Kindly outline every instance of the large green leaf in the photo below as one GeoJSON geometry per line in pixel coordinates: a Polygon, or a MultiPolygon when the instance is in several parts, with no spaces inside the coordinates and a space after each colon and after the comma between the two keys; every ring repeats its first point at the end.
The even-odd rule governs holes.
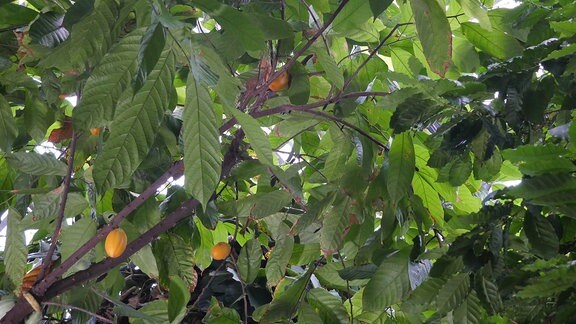
{"type": "Polygon", "coordinates": [[[41,65],[45,67],[56,67],[63,70],[84,68],[87,63],[95,64],[107,51],[112,45],[118,35],[118,31],[114,27],[119,17],[119,7],[117,3],[113,1],[98,1],[95,6],[92,12],[78,23],[74,24],[70,31],[70,37],[41,61],[41,65]]]}
{"type": "Polygon", "coordinates": [[[55,119],[55,112],[40,98],[28,96],[26,101],[26,105],[24,111],[24,120],[28,134],[38,143],[43,143],[47,131],[50,125],[54,123],[55,119]]]}
{"type": "Polygon", "coordinates": [[[167,286],[170,284],[170,276],[178,276],[184,280],[189,287],[196,287],[196,276],[194,267],[195,263],[194,256],[194,250],[190,243],[185,241],[183,238],[175,234],[164,234],[160,239],[153,242],[153,251],[160,274],[160,282],[167,286]]]}
{"type": "Polygon", "coordinates": [[[484,316],[484,310],[479,299],[473,290],[466,298],[454,311],[454,322],[459,323],[465,323],[476,324],[485,323],[484,316]]]}
{"type": "Polygon", "coordinates": [[[546,174],[523,179],[521,184],[510,189],[509,191],[511,195],[524,198],[534,204],[545,206],[562,206],[576,203],[576,179],[571,175],[567,173],[558,173],[556,174],[546,174]]]}
{"type": "Polygon", "coordinates": [[[288,320],[292,318],[296,312],[297,308],[315,267],[310,266],[304,274],[283,291],[283,293],[278,295],[270,304],[263,315],[260,321],[262,323],[272,323],[284,320],[288,320]]]}
{"type": "Polygon", "coordinates": [[[283,235],[283,237],[276,241],[276,245],[271,249],[270,256],[266,264],[265,271],[269,286],[275,286],[284,278],[289,261],[291,257],[294,246],[294,237],[287,235],[283,235]]]}
{"type": "Polygon", "coordinates": [[[437,306],[439,311],[445,313],[453,310],[461,304],[469,294],[470,284],[470,276],[466,273],[461,273],[454,276],[447,281],[438,292],[436,299],[437,306]]]}
{"type": "Polygon", "coordinates": [[[258,274],[260,268],[260,264],[262,259],[262,250],[259,241],[256,239],[251,239],[244,245],[238,257],[237,266],[240,277],[244,283],[249,284],[253,282],[256,278],[258,274]]]}
{"type": "Polygon", "coordinates": [[[22,27],[30,23],[37,16],[37,12],[23,5],[19,5],[15,3],[8,3],[0,5],[0,28],[4,29],[5,28],[12,29],[15,27],[22,27]]]}
{"type": "Polygon", "coordinates": [[[40,44],[46,47],[54,47],[65,41],[69,37],[69,32],[63,25],[64,15],[53,12],[48,12],[39,16],[30,27],[29,32],[32,42],[40,44]]]}
{"type": "Polygon", "coordinates": [[[0,150],[7,152],[11,152],[12,145],[18,134],[18,129],[12,113],[11,107],[4,97],[5,96],[0,95],[0,150]]]}
{"type": "Polygon", "coordinates": [[[218,124],[211,98],[208,89],[190,73],[188,77],[186,100],[186,104],[183,114],[184,125],[183,126],[184,158],[186,182],[186,189],[205,207],[212,195],[220,179],[220,173],[221,157],[220,159],[218,124]]]}
{"type": "Polygon", "coordinates": [[[169,296],[167,310],[168,308],[168,316],[170,323],[181,323],[186,315],[187,311],[186,306],[190,299],[190,293],[187,284],[178,276],[170,276],[169,292],[170,292],[169,296]]]}
{"type": "MultiPolygon", "coordinates": [[[[96,234],[97,228],[96,224],[91,217],[83,217],[70,226],[63,228],[61,236],[62,245],[60,250],[62,259],[63,261],[68,259],[70,255],[96,234]]],[[[87,254],[81,259],[77,261],[71,269],[72,271],[85,270],[91,263],[92,254],[87,254]]]]}
{"type": "Polygon", "coordinates": [[[573,266],[566,268],[561,268],[550,271],[542,272],[541,276],[534,278],[531,283],[518,292],[518,297],[523,298],[540,298],[551,297],[573,287],[576,282],[575,270],[573,266]]]}
{"type": "Polygon", "coordinates": [[[94,166],[93,175],[98,192],[103,193],[109,188],[123,187],[127,185],[132,174],[146,156],[154,140],[165,111],[169,108],[170,96],[172,92],[172,82],[174,75],[174,56],[171,50],[167,49],[141,89],[132,96],[129,90],[120,104],[118,110],[110,127],[110,136],[104,146],[102,153],[95,162],[94,166]]]}
{"type": "Polygon", "coordinates": [[[443,77],[451,64],[452,50],[452,33],[444,10],[436,0],[410,0],[419,39],[422,44],[424,54],[432,71],[437,74],[443,77]]]}
{"type": "Polygon", "coordinates": [[[362,301],[363,309],[373,312],[379,312],[389,306],[399,302],[405,296],[409,289],[408,264],[409,260],[407,251],[403,250],[387,258],[379,265],[378,269],[366,286],[364,292],[362,301]]]}
{"type": "Polygon", "coordinates": [[[555,230],[549,220],[538,213],[528,211],[524,218],[524,229],[534,253],[542,258],[549,259],[557,256],[559,247],[559,240],[555,230]]]}
{"type": "Polygon", "coordinates": [[[504,60],[522,54],[523,48],[517,40],[510,36],[502,32],[495,29],[488,31],[482,28],[479,24],[467,22],[461,24],[461,30],[468,40],[478,48],[499,59],[504,60]]]}
{"type": "Polygon", "coordinates": [[[142,37],[137,59],[137,70],[132,82],[134,92],[138,92],[156,65],[161,56],[166,43],[164,27],[160,23],[156,23],[149,26],[142,37]]]}
{"type": "Polygon", "coordinates": [[[372,12],[370,6],[370,2],[365,0],[350,0],[344,7],[341,12],[337,15],[332,24],[332,29],[336,32],[342,35],[349,35],[352,31],[356,29],[365,22],[372,16],[372,12]]]}
{"type": "Polygon", "coordinates": [[[265,44],[265,38],[261,29],[257,28],[250,16],[229,6],[210,0],[195,0],[192,2],[205,11],[220,24],[225,31],[233,32],[238,41],[243,45],[246,50],[251,50],[255,51],[263,48],[265,44]]]}
{"type": "Polygon", "coordinates": [[[405,132],[395,136],[389,154],[389,165],[387,175],[387,187],[390,198],[393,203],[396,203],[409,192],[415,169],[415,155],[411,132],[405,132]]]}
{"type": "Polygon", "coordinates": [[[258,121],[251,116],[231,107],[230,108],[226,107],[226,112],[234,116],[241,126],[249,140],[252,148],[256,153],[260,161],[269,166],[274,166],[273,157],[273,153],[268,138],[262,129],[258,121]]]}
{"type": "MultiPolygon", "coordinates": [[[[61,186],[45,194],[32,195],[32,200],[34,204],[34,209],[23,218],[21,226],[26,229],[45,227],[45,229],[49,229],[53,227],[52,221],[56,219],[61,199],[63,187],[61,186]]],[[[68,196],[64,212],[64,217],[67,218],[75,217],[88,207],[88,203],[84,197],[79,193],[69,193],[68,196]]]]}
{"type": "Polygon", "coordinates": [[[67,172],[67,165],[50,154],[39,154],[35,152],[16,152],[5,157],[11,167],[25,173],[32,175],[49,175],[64,176],[67,172]]]}
{"type": "Polygon", "coordinates": [[[340,323],[344,324],[349,322],[348,314],[340,299],[336,297],[323,288],[314,288],[307,293],[306,300],[319,314],[323,323],[340,323]]]}
{"type": "Polygon", "coordinates": [[[118,100],[123,92],[128,86],[136,69],[140,41],[145,29],[136,29],[126,36],[107,53],[96,67],[86,82],[81,100],[73,112],[73,122],[76,129],[81,130],[87,130],[92,128],[101,126],[108,121],[112,120],[114,116],[118,100]]]}
{"type": "Polygon", "coordinates": [[[492,31],[492,26],[488,15],[486,10],[481,2],[477,0],[457,0],[460,4],[466,15],[477,20],[482,28],[488,31],[492,31]]]}
{"type": "Polygon", "coordinates": [[[353,214],[350,209],[350,198],[346,196],[338,200],[337,201],[334,206],[330,206],[323,211],[322,216],[323,217],[322,224],[323,225],[320,231],[320,243],[322,252],[326,255],[330,255],[337,252],[344,238],[348,232],[351,225],[358,222],[353,216],[353,214]]]}
{"type": "Polygon", "coordinates": [[[6,277],[9,281],[13,289],[19,290],[26,270],[27,254],[28,252],[26,246],[24,231],[21,230],[20,222],[22,218],[16,210],[9,208],[7,216],[7,224],[6,243],[3,262],[5,267],[6,277]]]}
{"type": "Polygon", "coordinates": [[[144,324],[165,323],[169,323],[168,306],[169,300],[155,300],[146,304],[138,310],[138,311],[146,316],[142,318],[137,318],[131,323],[138,324],[144,324]],[[150,321],[149,318],[153,318],[150,321]]]}

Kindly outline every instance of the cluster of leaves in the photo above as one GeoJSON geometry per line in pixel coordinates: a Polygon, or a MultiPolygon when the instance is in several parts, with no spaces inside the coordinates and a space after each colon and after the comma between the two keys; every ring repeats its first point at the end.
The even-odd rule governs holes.
{"type": "Polygon", "coordinates": [[[574,252],[576,248],[576,125],[573,121],[576,107],[576,4],[567,0],[526,1],[511,9],[494,7],[493,1],[379,0],[192,1],[37,0],[25,5],[0,0],[0,209],[7,231],[0,272],[2,287],[0,314],[7,321],[36,320],[109,321],[127,317],[132,322],[223,322],[380,323],[391,321],[410,323],[449,321],[459,323],[555,321],[561,323],[576,319],[574,252]],[[119,258],[106,258],[102,241],[117,226],[127,231],[129,245],[119,258]],[[212,261],[209,250],[217,243],[231,241],[233,254],[224,261],[212,261]],[[288,89],[275,93],[267,85],[286,70],[292,78],[288,89]],[[22,285],[25,274],[35,263],[44,265],[32,287],[22,285]],[[27,245],[23,231],[27,230],[36,231],[27,245]],[[172,182],[184,175],[183,187],[172,182]]]}

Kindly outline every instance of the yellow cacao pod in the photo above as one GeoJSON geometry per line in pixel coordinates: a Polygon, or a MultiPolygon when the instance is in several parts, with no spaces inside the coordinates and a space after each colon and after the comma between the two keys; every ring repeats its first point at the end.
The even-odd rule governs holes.
{"type": "Polygon", "coordinates": [[[218,243],[212,247],[211,251],[211,255],[214,260],[223,260],[227,258],[231,252],[231,247],[228,243],[222,242],[218,243]]]}
{"type": "Polygon", "coordinates": [[[111,258],[116,258],[120,256],[125,250],[127,245],[127,236],[124,230],[119,228],[111,231],[106,238],[105,243],[105,250],[107,255],[111,258]]]}

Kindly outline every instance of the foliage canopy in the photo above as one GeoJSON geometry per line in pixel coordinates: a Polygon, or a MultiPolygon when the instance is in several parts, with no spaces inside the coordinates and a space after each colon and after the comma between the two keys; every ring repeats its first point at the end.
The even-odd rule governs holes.
{"type": "Polygon", "coordinates": [[[2,254],[0,316],[7,322],[47,320],[86,322],[91,318],[110,323],[128,317],[131,323],[182,322],[418,323],[569,322],[576,320],[576,144],[576,42],[576,3],[568,0],[524,1],[514,8],[500,8],[491,1],[285,0],[281,1],[35,0],[22,4],[0,0],[0,212],[7,243],[2,254]],[[107,258],[103,239],[118,226],[126,232],[128,244],[117,258],[107,258]],[[230,242],[233,251],[225,260],[211,260],[211,248],[221,242],[230,242]],[[287,72],[290,76],[288,87],[277,92],[268,87],[287,72]],[[28,243],[23,231],[35,230],[28,243]]]}

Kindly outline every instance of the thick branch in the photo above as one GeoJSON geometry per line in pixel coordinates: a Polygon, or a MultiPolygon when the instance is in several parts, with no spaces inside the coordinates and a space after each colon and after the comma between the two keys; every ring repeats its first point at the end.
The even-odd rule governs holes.
{"type": "Polygon", "coordinates": [[[96,278],[104,274],[125,261],[129,257],[151,242],[158,236],[174,226],[181,220],[188,216],[192,215],[194,210],[200,203],[196,200],[192,198],[185,202],[173,212],[168,215],[156,225],[127,245],[126,249],[123,254],[116,258],[107,258],[85,270],[76,273],[70,276],[57,281],[47,290],[44,298],[49,299],[54,297],[88,280],[96,278]]]}
{"type": "Polygon", "coordinates": [[[121,211],[105,226],[93,237],[72,254],[69,258],[65,260],[36,285],[32,288],[31,292],[36,296],[43,296],[45,292],[54,282],[77,262],[83,256],[87,253],[106,237],[109,232],[118,227],[122,220],[134,211],[149,198],[154,196],[159,188],[165,184],[170,177],[177,178],[183,174],[183,161],[178,161],[166,172],[158,179],[141,193],[138,197],[131,202],[121,211]]]}

